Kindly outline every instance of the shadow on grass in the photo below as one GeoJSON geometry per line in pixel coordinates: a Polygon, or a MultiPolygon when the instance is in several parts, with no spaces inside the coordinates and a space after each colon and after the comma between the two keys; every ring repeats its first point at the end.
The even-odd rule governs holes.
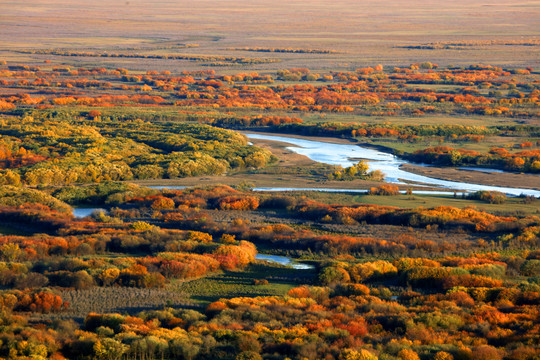
{"type": "Polygon", "coordinates": [[[179,304],[169,303],[165,302],[161,307],[151,306],[146,306],[124,307],[120,307],[116,308],[114,312],[118,312],[122,314],[126,313],[130,315],[135,315],[143,311],[154,310],[162,308],[172,308],[176,310],[184,309],[188,309],[200,311],[204,311],[206,306],[199,304],[179,304]]]}
{"type": "Polygon", "coordinates": [[[216,301],[222,298],[272,296],[286,295],[291,288],[304,284],[312,284],[316,275],[316,271],[312,269],[306,270],[300,270],[268,264],[253,264],[243,271],[230,271],[217,275],[192,281],[183,285],[180,290],[190,294],[190,300],[203,305],[216,301]],[[254,285],[254,280],[261,280],[263,279],[268,280],[267,284],[254,285]]]}
{"type": "Polygon", "coordinates": [[[295,269],[288,267],[270,264],[252,264],[243,271],[228,271],[216,276],[208,277],[208,279],[214,280],[226,283],[233,283],[252,284],[254,279],[266,279],[270,282],[275,283],[292,284],[311,282],[316,275],[315,269],[295,269]]]}

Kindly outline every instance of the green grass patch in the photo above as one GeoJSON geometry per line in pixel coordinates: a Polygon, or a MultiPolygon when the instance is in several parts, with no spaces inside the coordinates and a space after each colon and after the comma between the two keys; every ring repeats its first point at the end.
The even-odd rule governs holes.
{"type": "Polygon", "coordinates": [[[357,138],[361,142],[378,146],[382,146],[393,149],[399,152],[413,153],[417,150],[438,146],[447,146],[456,149],[464,149],[484,153],[488,153],[492,147],[503,147],[509,149],[510,152],[521,151],[525,149],[515,148],[515,144],[527,141],[536,141],[531,138],[523,138],[503,136],[490,136],[477,143],[473,142],[447,141],[448,140],[440,141],[430,137],[426,137],[425,140],[418,142],[408,142],[396,139],[380,138],[357,138]]]}
{"type": "Polygon", "coordinates": [[[179,282],[172,284],[176,290],[189,294],[191,300],[200,304],[208,304],[223,298],[266,296],[273,296],[286,295],[290,289],[308,281],[314,277],[314,270],[300,270],[269,264],[264,264],[252,264],[244,271],[237,271],[225,272],[218,275],[185,282],[179,282]],[[253,279],[264,279],[268,280],[268,285],[253,285],[253,279]]]}
{"type": "Polygon", "coordinates": [[[473,115],[463,116],[465,115],[428,114],[421,116],[377,116],[359,115],[352,113],[336,113],[312,114],[300,115],[297,113],[289,116],[301,117],[305,123],[324,123],[329,122],[352,123],[357,123],[380,124],[387,123],[399,125],[456,125],[479,126],[510,125],[516,125],[523,124],[521,120],[500,117],[473,115]]]}
{"type": "Polygon", "coordinates": [[[524,203],[521,198],[509,198],[502,204],[491,204],[480,201],[462,198],[461,196],[453,197],[452,195],[448,196],[440,195],[416,195],[413,190],[413,195],[380,196],[370,195],[358,195],[354,196],[355,203],[362,203],[389,206],[394,206],[403,208],[434,207],[444,205],[458,208],[475,207],[479,210],[490,213],[510,216],[518,214],[540,214],[538,202],[528,203],[524,203]]]}

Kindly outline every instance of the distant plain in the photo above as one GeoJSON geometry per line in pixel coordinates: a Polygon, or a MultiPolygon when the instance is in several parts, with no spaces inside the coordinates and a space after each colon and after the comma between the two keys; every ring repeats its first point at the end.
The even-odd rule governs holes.
{"type": "MultiPolygon", "coordinates": [[[[538,65],[538,47],[522,45],[502,45],[506,42],[518,42],[539,41],[540,5],[537,1],[518,0],[514,1],[494,0],[489,2],[456,0],[407,1],[393,0],[378,2],[363,0],[312,1],[294,0],[279,4],[269,0],[239,1],[225,0],[217,2],[210,0],[194,1],[154,1],[132,0],[128,1],[30,0],[23,3],[19,1],[2,1],[0,23],[0,56],[6,60],[42,62],[44,58],[56,62],[86,66],[98,63],[110,66],[125,66],[135,70],[152,69],[187,70],[201,67],[201,63],[192,61],[110,58],[64,57],[18,53],[13,50],[58,49],[86,49],[100,51],[118,51],[166,54],[226,55],[231,56],[279,59],[281,63],[249,65],[253,71],[302,66],[312,69],[348,69],[380,63],[386,66],[405,65],[426,59],[443,66],[454,64],[488,63],[493,65],[521,67],[538,65]],[[313,49],[322,49],[336,51],[328,54],[267,53],[239,50],[246,47],[313,49]],[[441,42],[469,44],[450,48],[424,49],[405,48],[441,42]],[[195,44],[199,47],[174,49],[177,44],[195,44]],[[492,46],[484,42],[496,40],[492,46]]],[[[235,72],[234,66],[222,70],[235,72]]]]}

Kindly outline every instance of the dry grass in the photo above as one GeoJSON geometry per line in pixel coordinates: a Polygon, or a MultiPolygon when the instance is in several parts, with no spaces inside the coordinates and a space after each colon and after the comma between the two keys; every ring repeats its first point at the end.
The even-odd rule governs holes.
{"type": "Polygon", "coordinates": [[[70,303],[69,309],[65,312],[58,314],[62,317],[83,318],[90,312],[104,313],[113,312],[134,314],[144,310],[158,308],[166,306],[171,307],[192,307],[193,303],[188,300],[188,295],[181,292],[156,289],[145,289],[125,287],[93,287],[95,288],[80,290],[65,290],[60,293],[63,300],[70,303]]]}
{"type": "Polygon", "coordinates": [[[179,290],[190,294],[192,300],[197,303],[205,305],[221,298],[229,298],[247,296],[251,297],[260,296],[266,296],[285,295],[292,288],[301,284],[308,284],[313,282],[315,275],[314,270],[292,270],[288,268],[264,262],[261,262],[251,265],[243,271],[231,272],[225,272],[219,275],[195,280],[187,282],[181,282],[176,285],[179,290]],[[269,284],[259,285],[254,285],[253,279],[259,280],[266,279],[269,284]]]}
{"type": "MultiPolygon", "coordinates": [[[[349,181],[328,180],[326,175],[335,170],[333,166],[317,163],[304,156],[292,152],[286,148],[289,144],[257,139],[250,139],[255,145],[271,151],[279,160],[271,166],[259,170],[230,173],[225,176],[205,176],[175,179],[139,180],[133,182],[145,186],[197,186],[221,184],[236,186],[246,184],[256,187],[355,189],[367,189],[382,184],[376,181],[357,179],[349,181]]],[[[491,173],[451,168],[427,167],[406,164],[405,169],[412,172],[436,178],[495,186],[515,187],[519,183],[523,188],[540,189],[540,181],[537,175],[529,174],[505,173],[499,173],[495,176],[491,173]]],[[[503,146],[502,141],[513,143],[519,142],[517,138],[503,137],[490,137],[488,141],[477,143],[442,143],[455,148],[464,148],[477,151],[486,152],[494,145],[503,146]]],[[[370,146],[375,145],[410,152],[419,148],[419,144],[415,144],[385,139],[367,139],[363,145],[370,146]]],[[[355,144],[348,139],[325,137],[325,138],[296,135],[287,135],[287,137],[338,143],[343,144],[355,144]]],[[[399,190],[411,188],[418,190],[430,190],[431,188],[402,185],[399,190]]],[[[422,143],[420,147],[426,147],[440,145],[436,142],[422,143]]],[[[271,133],[261,133],[263,134],[276,135],[271,133]]]]}
{"type": "Polygon", "coordinates": [[[456,168],[429,167],[413,165],[404,165],[403,169],[410,172],[435,178],[453,181],[458,181],[483,184],[494,186],[501,186],[514,187],[518,185],[523,188],[532,189],[540,189],[540,176],[531,174],[505,173],[495,173],[487,171],[473,171],[456,168]]]}
{"type": "MultiPolygon", "coordinates": [[[[410,46],[438,42],[490,42],[510,44],[523,38],[534,39],[538,34],[537,20],[539,15],[538,3],[525,0],[508,1],[493,0],[488,3],[459,0],[450,2],[441,0],[419,1],[386,0],[376,3],[366,0],[311,1],[297,0],[279,4],[268,0],[244,1],[227,0],[175,1],[153,1],[151,7],[143,0],[120,1],[44,0],[30,0],[23,2],[9,2],[2,5],[3,16],[0,22],[0,32],[4,35],[0,45],[5,49],[0,56],[9,59],[16,55],[8,51],[16,48],[127,49],[131,47],[146,47],[154,49],[181,43],[196,43],[200,46],[189,51],[194,54],[234,55],[242,52],[230,49],[250,47],[281,48],[305,48],[334,50],[340,54],[314,54],[272,53],[267,56],[284,60],[280,67],[307,66],[314,69],[335,68],[347,68],[380,63],[386,65],[405,64],[425,60],[441,64],[486,63],[521,66],[534,65],[537,59],[536,53],[526,46],[512,45],[469,47],[465,50],[439,49],[433,50],[401,48],[397,46],[410,46]]],[[[107,62],[111,66],[127,65],[144,68],[195,68],[200,65],[179,61],[150,61],[142,62],[125,59],[116,59],[107,62]]],[[[68,59],[51,57],[56,62],[67,62],[79,64],[92,64],[92,59],[68,59]]],[[[248,68],[265,70],[276,66],[260,64],[248,68]]],[[[48,56],[33,56],[42,60],[48,56]]]]}

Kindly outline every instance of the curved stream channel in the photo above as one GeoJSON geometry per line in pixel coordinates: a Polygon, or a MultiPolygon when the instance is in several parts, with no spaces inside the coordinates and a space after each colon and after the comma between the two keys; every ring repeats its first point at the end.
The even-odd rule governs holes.
{"type": "MultiPolygon", "coordinates": [[[[520,188],[501,187],[442,180],[415,174],[400,169],[400,166],[409,162],[397,158],[394,155],[354,145],[347,145],[300,139],[290,137],[256,134],[244,134],[249,138],[276,141],[291,144],[287,149],[296,153],[306,156],[312,160],[323,163],[345,167],[352,166],[356,161],[350,159],[364,159],[369,161],[370,169],[383,171],[385,177],[385,181],[398,184],[403,184],[407,181],[438,187],[442,189],[448,189],[474,192],[483,190],[498,191],[515,196],[523,194],[540,197],[540,191],[520,188]]],[[[296,262],[287,257],[271,255],[257,254],[256,259],[277,263],[296,269],[313,269],[312,265],[296,262]]],[[[339,189],[281,188],[253,188],[257,191],[284,191],[305,190],[339,192],[363,192],[367,190],[339,189]]],[[[73,212],[75,217],[81,218],[91,215],[93,211],[104,210],[99,208],[75,208],[73,212]]],[[[158,189],[184,189],[188,186],[149,186],[158,189]]],[[[415,193],[438,194],[448,193],[441,191],[415,191],[415,193]]],[[[471,168],[470,170],[490,171],[490,169],[481,169],[471,168]]],[[[492,170],[499,173],[499,170],[492,170]]]]}
{"type": "MultiPolygon", "coordinates": [[[[268,261],[266,262],[274,263],[295,269],[300,270],[309,270],[315,267],[312,265],[303,263],[295,261],[288,257],[282,256],[261,254],[257,254],[255,258],[258,260],[268,261]]],[[[107,211],[102,208],[73,208],[73,215],[77,218],[83,218],[91,215],[95,212],[100,211],[107,211]]]]}
{"type": "MultiPolygon", "coordinates": [[[[355,145],[339,144],[308,140],[282,136],[255,134],[245,134],[248,138],[275,141],[291,144],[287,149],[296,153],[306,156],[311,160],[332,165],[339,165],[345,168],[351,166],[357,162],[350,159],[364,159],[369,162],[370,170],[379,170],[384,173],[386,182],[398,184],[404,184],[407,182],[413,182],[436,187],[454,190],[459,190],[472,192],[481,191],[498,191],[509,195],[518,196],[522,194],[540,197],[540,191],[530,189],[492,186],[461,182],[443,180],[416,174],[402,170],[399,166],[410,163],[391,154],[355,145]]],[[[482,171],[492,171],[489,169],[482,169],[482,171]]],[[[472,172],[477,169],[471,169],[472,172]]]]}

